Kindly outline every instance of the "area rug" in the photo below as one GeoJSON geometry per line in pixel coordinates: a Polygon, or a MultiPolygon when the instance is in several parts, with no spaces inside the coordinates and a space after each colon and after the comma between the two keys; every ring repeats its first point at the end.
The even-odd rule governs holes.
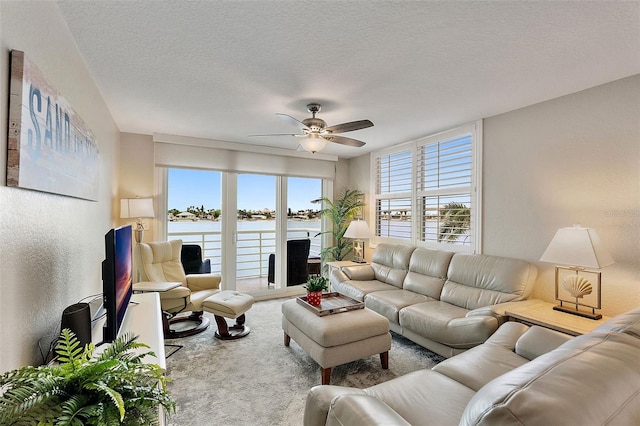
{"type": "MultiPolygon", "coordinates": [[[[213,338],[216,327],[212,314],[204,313],[211,319],[211,325],[205,332],[189,337],[165,342],[185,346],[167,359],[167,375],[171,379],[168,390],[177,403],[177,412],[169,417],[168,424],[174,426],[207,426],[211,425],[232,426],[252,425],[297,426],[302,424],[305,400],[309,389],[320,383],[320,367],[292,339],[290,347],[284,347],[281,323],[281,305],[285,299],[256,302],[246,315],[251,332],[247,337],[233,341],[223,341],[213,338]]],[[[380,383],[419,369],[430,368],[444,359],[440,356],[392,332],[393,337],[392,348],[389,354],[389,370],[382,370],[378,355],[332,368],[331,384],[364,388],[380,383]]]]}

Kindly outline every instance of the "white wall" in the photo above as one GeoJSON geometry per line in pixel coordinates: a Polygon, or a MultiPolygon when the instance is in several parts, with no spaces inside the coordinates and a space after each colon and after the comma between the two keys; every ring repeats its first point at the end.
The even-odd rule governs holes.
{"type": "Polygon", "coordinates": [[[55,3],[51,2],[2,2],[0,6],[0,167],[0,284],[0,338],[3,343],[0,352],[0,372],[26,364],[38,363],[40,359],[37,343],[42,336],[57,333],[63,309],[87,296],[102,292],[101,263],[104,257],[104,235],[112,225],[112,216],[115,212],[116,172],[119,143],[119,132],[91,76],[79,54],[55,3]],[[79,114],[94,134],[100,151],[100,179],[99,202],[94,202],[5,186],[9,84],[9,53],[11,49],[22,50],[34,62],[79,114]]]}
{"type": "MultiPolygon", "coordinates": [[[[539,262],[539,258],[558,228],[576,223],[595,228],[617,263],[603,270],[603,314],[612,315],[640,306],[640,123],[640,74],[580,92],[489,118],[484,120],[483,197],[483,253],[520,258],[536,263],[540,273],[533,296],[553,302],[553,265],[539,262]]],[[[349,185],[369,192],[369,154],[349,160],[349,185]]]]}

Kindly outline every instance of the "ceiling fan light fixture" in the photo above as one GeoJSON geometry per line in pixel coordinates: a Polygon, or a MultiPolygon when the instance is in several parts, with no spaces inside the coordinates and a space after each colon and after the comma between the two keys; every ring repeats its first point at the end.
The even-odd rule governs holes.
{"type": "Polygon", "coordinates": [[[304,150],[308,152],[315,153],[321,151],[326,145],[328,141],[321,137],[316,133],[309,133],[306,138],[303,138],[300,142],[300,144],[304,150]]]}

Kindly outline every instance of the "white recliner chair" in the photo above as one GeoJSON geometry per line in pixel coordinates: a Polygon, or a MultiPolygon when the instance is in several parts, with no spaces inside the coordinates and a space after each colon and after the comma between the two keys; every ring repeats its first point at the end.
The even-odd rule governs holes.
{"type": "Polygon", "coordinates": [[[163,242],[140,243],[139,247],[141,264],[140,271],[140,281],[161,282],[180,282],[181,286],[165,292],[160,292],[161,307],[165,313],[164,318],[164,330],[165,338],[176,338],[190,336],[204,331],[209,326],[209,319],[202,315],[202,304],[205,299],[220,291],[221,276],[212,274],[194,274],[186,275],[181,260],[182,239],[163,242]],[[191,321],[196,323],[195,327],[175,331],[170,328],[170,324],[184,321],[191,321]],[[180,313],[192,311],[190,315],[175,316],[180,313]]]}

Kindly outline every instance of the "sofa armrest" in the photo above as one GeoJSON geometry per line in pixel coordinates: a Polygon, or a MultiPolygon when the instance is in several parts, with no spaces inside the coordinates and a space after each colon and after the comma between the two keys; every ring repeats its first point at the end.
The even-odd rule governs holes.
{"type": "Polygon", "coordinates": [[[347,394],[336,397],[331,403],[329,413],[327,419],[326,426],[367,425],[373,426],[378,425],[411,426],[408,422],[386,404],[373,396],[361,394],[347,394]]]}
{"type": "Polygon", "coordinates": [[[492,316],[498,319],[501,323],[506,321],[506,312],[511,309],[518,307],[529,306],[541,303],[541,301],[536,299],[529,300],[525,300],[512,302],[507,302],[483,307],[471,310],[465,315],[469,317],[472,316],[492,316]]]}
{"type": "Polygon", "coordinates": [[[361,281],[375,280],[375,272],[373,268],[369,265],[359,265],[355,266],[342,267],[342,270],[347,277],[352,280],[361,281]]]}
{"type": "Polygon", "coordinates": [[[515,347],[515,352],[519,355],[529,360],[533,360],[539,356],[551,351],[573,338],[572,336],[553,330],[537,326],[532,326],[517,340],[515,347]]]}
{"type": "Polygon", "coordinates": [[[304,426],[324,426],[326,423],[331,401],[338,396],[344,394],[365,394],[362,389],[330,385],[319,385],[311,388],[306,399],[303,423],[304,426]]]}

